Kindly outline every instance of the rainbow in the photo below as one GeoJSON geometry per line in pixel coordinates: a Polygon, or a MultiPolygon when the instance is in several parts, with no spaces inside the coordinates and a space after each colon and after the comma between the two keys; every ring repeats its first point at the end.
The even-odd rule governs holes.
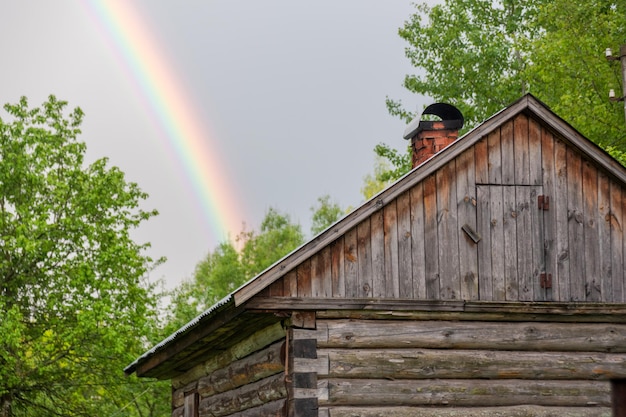
{"type": "Polygon", "coordinates": [[[138,12],[134,9],[130,1],[92,0],[83,0],[82,4],[87,12],[100,28],[124,67],[133,79],[142,100],[166,137],[167,152],[175,154],[176,164],[180,166],[193,191],[216,243],[224,240],[240,230],[244,218],[240,214],[240,205],[234,196],[233,187],[229,185],[227,172],[220,165],[217,152],[209,146],[215,136],[197,115],[191,97],[168,64],[168,60],[138,12]]]}

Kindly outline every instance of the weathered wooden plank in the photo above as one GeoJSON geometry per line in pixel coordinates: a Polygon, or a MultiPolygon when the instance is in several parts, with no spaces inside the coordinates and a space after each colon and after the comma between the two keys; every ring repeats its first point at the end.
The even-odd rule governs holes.
{"type": "MultiPolygon", "coordinates": [[[[476,182],[479,184],[485,184],[489,183],[490,164],[488,152],[488,137],[483,137],[474,145],[475,161],[475,172],[476,182]]],[[[499,136],[499,129],[495,129],[497,130],[499,136]]]]}
{"type": "Polygon", "coordinates": [[[532,300],[539,301],[543,301],[551,299],[551,288],[543,288],[541,284],[541,274],[545,272],[546,268],[545,263],[545,231],[544,216],[545,210],[538,208],[538,197],[545,194],[542,186],[530,186],[529,208],[530,220],[530,239],[531,253],[530,268],[528,268],[529,276],[529,285],[532,290],[532,300]]]}
{"type": "Polygon", "coordinates": [[[556,225],[556,214],[559,203],[555,197],[556,193],[556,173],[554,157],[554,138],[551,132],[546,129],[541,129],[541,167],[543,174],[543,194],[551,200],[551,210],[540,210],[540,216],[542,217],[543,225],[544,270],[542,272],[553,275],[553,283],[552,288],[548,289],[536,288],[535,294],[541,294],[544,300],[549,301],[556,297],[558,300],[558,287],[555,282],[557,278],[556,225]]]}
{"type": "Polygon", "coordinates": [[[320,349],[320,355],[329,355],[329,378],[395,379],[413,380],[418,379],[475,379],[570,380],[606,380],[626,378],[626,354],[614,354],[581,352],[555,352],[471,350],[439,349],[352,349],[320,349]]]}
{"type": "Polygon", "coordinates": [[[514,167],[515,171],[515,184],[520,185],[530,185],[530,166],[529,143],[529,128],[528,117],[524,114],[518,114],[513,121],[514,128],[513,126],[514,143],[513,143],[515,159],[515,163],[514,167]]]}
{"type": "Polygon", "coordinates": [[[501,143],[501,129],[496,129],[488,135],[487,140],[488,164],[488,172],[487,181],[483,181],[482,183],[494,185],[498,185],[502,184],[502,166],[501,143]]]}
{"type": "Polygon", "coordinates": [[[281,341],[241,359],[233,362],[222,368],[216,370],[205,377],[198,380],[198,386],[197,391],[201,397],[205,397],[232,390],[244,385],[252,383],[284,371],[284,365],[281,360],[281,349],[283,342],[281,341]]]}
{"type": "Polygon", "coordinates": [[[606,381],[546,381],[502,380],[494,381],[473,379],[469,380],[382,380],[360,379],[328,379],[329,396],[327,401],[320,401],[320,405],[393,406],[424,405],[469,406],[496,406],[537,405],[546,406],[583,407],[591,405],[610,406],[610,383],[606,381]]]}
{"type": "Polygon", "coordinates": [[[345,275],[344,256],[344,238],[340,237],[330,245],[331,255],[331,268],[332,290],[332,297],[345,297],[346,293],[345,275]]]}
{"type": "Polygon", "coordinates": [[[283,278],[284,295],[289,297],[293,297],[297,296],[297,280],[296,271],[292,270],[287,273],[283,278]]]}
{"type": "Polygon", "coordinates": [[[279,340],[285,339],[285,332],[280,323],[276,323],[253,334],[249,337],[226,350],[219,353],[204,361],[180,376],[172,379],[172,386],[175,390],[181,388],[192,382],[208,375],[214,371],[226,367],[230,363],[236,360],[247,356],[252,353],[260,350],[279,340]]]}
{"type": "Polygon", "coordinates": [[[314,255],[311,259],[311,275],[312,297],[330,297],[332,293],[331,268],[330,265],[330,247],[326,247],[314,255]]]}
{"type": "Polygon", "coordinates": [[[374,407],[334,407],[328,408],[328,417],[413,417],[417,416],[424,417],[540,417],[611,417],[611,409],[607,407],[600,407],[592,405],[588,407],[548,407],[528,405],[519,405],[521,406],[499,407],[414,407],[402,406],[374,407]]]}
{"type": "Polygon", "coordinates": [[[298,288],[298,297],[312,297],[312,290],[311,267],[311,260],[307,259],[300,265],[296,268],[296,272],[298,288]]]}
{"type": "Polygon", "coordinates": [[[384,279],[385,275],[385,257],[384,234],[384,222],[383,211],[380,210],[372,214],[370,221],[371,225],[371,241],[372,263],[372,284],[373,288],[372,292],[374,297],[384,297],[385,291],[385,283],[384,279]]]}
{"type": "Polygon", "coordinates": [[[268,295],[271,296],[283,296],[284,294],[284,281],[283,279],[279,279],[273,283],[268,287],[268,295]]]}
{"type": "Polygon", "coordinates": [[[536,119],[529,117],[528,120],[528,134],[529,156],[529,181],[530,185],[542,185],[543,181],[542,160],[543,160],[542,149],[542,129],[539,123],[536,119]]]}
{"type": "Polygon", "coordinates": [[[408,192],[401,195],[397,198],[397,224],[398,246],[398,265],[399,287],[399,298],[413,298],[413,283],[412,260],[411,218],[410,193],[408,192]]]}
{"type": "Polygon", "coordinates": [[[438,247],[440,283],[440,299],[460,299],[461,287],[459,269],[459,237],[457,227],[458,223],[456,187],[455,181],[456,175],[456,166],[454,160],[449,163],[437,172],[436,178],[437,192],[438,230],[437,232],[439,243],[438,247]]]}
{"type": "Polygon", "coordinates": [[[605,173],[598,171],[598,210],[596,214],[596,222],[598,231],[600,280],[601,284],[601,294],[600,301],[609,302],[613,296],[611,263],[613,255],[611,251],[610,200],[610,192],[609,179],[605,173]]]}
{"type": "Polygon", "coordinates": [[[199,398],[198,394],[194,392],[189,394],[185,396],[183,410],[184,410],[183,415],[185,417],[195,417],[198,413],[199,398]]]}
{"type": "Polygon", "coordinates": [[[396,200],[389,203],[383,210],[384,222],[384,238],[385,260],[385,297],[392,298],[399,298],[399,272],[398,267],[399,263],[398,242],[398,234],[397,213],[396,200]]]}
{"type": "Polygon", "coordinates": [[[502,186],[503,204],[503,227],[504,241],[503,240],[504,267],[505,300],[511,301],[515,301],[519,300],[519,283],[518,279],[517,246],[518,241],[517,228],[517,210],[515,194],[515,187],[502,186]]]}
{"type": "Polygon", "coordinates": [[[532,301],[534,298],[534,284],[533,280],[535,268],[533,261],[533,245],[537,244],[533,238],[533,233],[532,214],[537,212],[536,204],[531,204],[531,200],[534,194],[533,203],[537,201],[537,192],[528,186],[516,186],[515,190],[516,206],[515,210],[516,214],[515,221],[516,225],[517,245],[517,264],[518,286],[518,296],[520,301],[532,301]]]}
{"type": "Polygon", "coordinates": [[[279,374],[264,379],[254,383],[246,385],[234,390],[229,391],[202,399],[199,406],[199,416],[205,416],[216,417],[230,415],[238,412],[282,399],[286,397],[287,393],[283,374],[279,374]]]}
{"type": "Polygon", "coordinates": [[[410,198],[411,212],[410,216],[411,222],[412,271],[413,281],[413,298],[418,299],[426,299],[425,259],[424,223],[424,212],[423,185],[420,183],[410,190],[410,198]]]}
{"type": "Polygon", "coordinates": [[[456,161],[456,177],[457,215],[458,220],[457,227],[457,237],[459,253],[460,298],[466,300],[475,300],[479,299],[478,285],[478,258],[477,243],[469,237],[463,230],[464,227],[468,227],[475,232],[477,229],[475,168],[474,148],[470,149],[458,157],[456,161]]]}
{"type": "Polygon", "coordinates": [[[424,260],[426,289],[426,299],[440,299],[440,293],[439,288],[440,284],[439,263],[439,245],[437,221],[437,185],[435,175],[427,177],[424,181],[423,191],[424,211],[424,242],[425,240],[424,260]]]}
{"type": "Polygon", "coordinates": [[[286,400],[282,399],[280,400],[274,401],[264,404],[260,406],[251,408],[231,415],[228,417],[285,417],[284,411],[285,405],[286,400]]]}
{"type": "Polygon", "coordinates": [[[582,180],[583,214],[584,243],[582,255],[584,259],[585,301],[601,301],[602,293],[602,286],[600,268],[599,234],[598,203],[598,180],[597,169],[587,161],[582,161],[582,180]]]}
{"type": "Polygon", "coordinates": [[[580,155],[570,148],[567,152],[567,158],[568,172],[567,176],[568,210],[568,235],[570,254],[570,297],[572,301],[585,301],[585,280],[584,273],[585,269],[584,242],[584,215],[582,185],[582,163],[580,155]]]}
{"type": "Polygon", "coordinates": [[[514,136],[513,121],[509,121],[500,127],[502,169],[502,185],[515,185],[515,161],[514,136]]]}
{"type": "Polygon", "coordinates": [[[345,235],[344,248],[345,286],[345,293],[346,297],[357,297],[361,295],[358,287],[357,245],[357,229],[356,227],[349,230],[345,235]]]}
{"type": "MultiPolygon", "coordinates": [[[[490,191],[493,187],[486,185],[477,185],[477,229],[482,238],[477,244],[478,258],[478,269],[479,299],[485,301],[494,301],[493,290],[492,253],[493,244],[492,239],[491,206],[490,191]]],[[[504,275],[500,274],[501,278],[504,275]]]]}
{"type": "Polygon", "coordinates": [[[357,256],[358,278],[358,296],[363,297],[372,297],[373,293],[373,282],[371,248],[371,236],[370,219],[368,218],[363,221],[357,228],[357,256]]]}
{"type": "Polygon", "coordinates": [[[623,188],[614,181],[610,181],[610,208],[611,248],[611,263],[612,291],[611,296],[607,298],[612,302],[626,302],[624,295],[624,282],[625,278],[624,257],[624,247],[626,243],[623,232],[624,218],[623,216],[624,198],[623,188]]]}
{"type": "Polygon", "coordinates": [[[413,347],[435,349],[481,349],[531,351],[612,352],[626,352],[626,326],[617,324],[559,323],[523,322],[519,323],[477,322],[466,321],[462,322],[406,320],[339,320],[318,320],[318,327],[323,325],[326,330],[318,339],[318,348],[391,349],[400,347],[407,348],[413,347]]]}
{"type": "Polygon", "coordinates": [[[490,186],[489,195],[490,226],[491,242],[491,264],[493,281],[492,288],[492,300],[497,301],[501,301],[506,300],[506,283],[505,279],[506,275],[505,242],[505,226],[507,226],[506,219],[507,221],[504,205],[504,187],[500,186],[490,186]]]}
{"type": "Polygon", "coordinates": [[[555,241],[557,269],[553,275],[553,298],[557,301],[569,301],[571,298],[570,279],[569,273],[570,269],[570,245],[568,236],[569,230],[568,222],[569,208],[567,187],[568,181],[567,148],[565,144],[560,140],[555,140],[555,167],[556,177],[554,198],[551,198],[551,203],[552,209],[555,213],[555,231],[556,229],[555,241]]]}

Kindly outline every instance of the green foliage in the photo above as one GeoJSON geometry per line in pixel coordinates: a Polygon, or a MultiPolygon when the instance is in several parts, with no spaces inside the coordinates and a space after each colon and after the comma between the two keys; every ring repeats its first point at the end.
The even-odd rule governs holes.
{"type": "MultiPolygon", "coordinates": [[[[626,2],[603,0],[588,1],[554,0],[533,0],[521,2],[512,0],[446,0],[432,7],[425,4],[416,5],[416,11],[398,32],[407,42],[406,54],[418,74],[405,76],[404,85],[410,92],[431,97],[434,101],[451,103],[462,111],[466,121],[463,133],[529,92],[544,102],[557,114],[599,146],[625,149],[626,135],[623,105],[609,102],[607,93],[611,87],[620,92],[621,77],[619,64],[606,62],[604,51],[607,46],[617,50],[626,38],[626,2]]],[[[387,99],[388,112],[408,122],[414,117],[399,101],[387,99]]],[[[384,175],[397,179],[411,168],[390,159],[392,170],[384,175]]],[[[376,153],[386,158],[398,156],[397,151],[385,152],[375,149],[376,153]]]]}
{"type": "MultiPolygon", "coordinates": [[[[0,120],[0,318],[0,416],[31,416],[48,415],[87,416],[112,414],[141,391],[157,385],[150,381],[125,380],[121,370],[142,351],[155,317],[156,296],[142,278],[157,262],[142,254],[147,245],[134,243],[129,233],[157,212],[140,210],[139,203],[147,197],[134,183],[127,182],[119,169],[107,165],[106,158],[84,165],[85,144],[77,139],[83,115],[79,108],[65,115],[66,104],[52,96],[40,108],[30,108],[25,97],[18,104],[4,106],[9,118],[0,120]]],[[[136,415],[138,408],[126,409],[125,415],[136,415]]]]}
{"type": "Polygon", "coordinates": [[[304,242],[304,237],[299,225],[293,224],[288,216],[280,213],[271,207],[264,217],[259,231],[242,231],[235,241],[242,249],[238,250],[233,242],[223,242],[214,251],[209,253],[196,267],[193,278],[185,282],[173,292],[169,315],[168,325],[164,331],[169,334],[173,332],[241,285],[261,272],[304,242]]]}
{"type": "Polygon", "coordinates": [[[332,201],[329,195],[325,195],[317,199],[318,205],[311,208],[312,213],[312,219],[311,232],[314,236],[322,232],[341,218],[344,214],[344,212],[336,202],[332,201]]]}

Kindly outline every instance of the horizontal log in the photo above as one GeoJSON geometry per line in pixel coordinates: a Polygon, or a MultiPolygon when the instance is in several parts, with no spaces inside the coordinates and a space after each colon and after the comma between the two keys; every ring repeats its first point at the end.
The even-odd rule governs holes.
{"type": "Polygon", "coordinates": [[[250,355],[214,372],[198,381],[198,392],[201,397],[205,397],[237,388],[241,386],[255,382],[267,377],[284,371],[284,366],[281,360],[281,348],[284,342],[278,342],[260,351],[250,355]]]}
{"type": "Polygon", "coordinates": [[[320,406],[442,406],[475,407],[529,405],[571,407],[600,406],[610,407],[610,383],[606,381],[539,381],[517,380],[396,380],[348,379],[329,379],[318,381],[320,387],[327,386],[329,396],[320,398],[320,406]]]}
{"type": "Polygon", "coordinates": [[[570,380],[605,380],[626,378],[626,354],[614,354],[586,352],[536,352],[436,349],[320,349],[319,355],[328,357],[329,369],[328,376],[333,378],[404,379],[512,379],[570,380]]]}
{"type": "Polygon", "coordinates": [[[457,321],[367,320],[319,320],[316,334],[318,338],[318,347],[381,348],[410,347],[437,348],[520,350],[559,351],[626,352],[626,325],[616,324],[517,322],[512,323],[457,321]]]}
{"type": "Polygon", "coordinates": [[[229,391],[202,399],[199,406],[199,415],[202,417],[217,417],[229,415],[285,398],[287,393],[283,372],[251,384],[246,385],[234,390],[229,391]]]}
{"type": "Polygon", "coordinates": [[[254,407],[231,415],[228,417],[284,417],[284,413],[285,403],[286,400],[282,399],[282,400],[275,401],[261,405],[262,406],[254,407]]]}
{"type": "Polygon", "coordinates": [[[424,417],[545,417],[611,417],[611,409],[607,407],[544,407],[523,405],[525,406],[499,407],[474,407],[470,408],[444,407],[370,407],[366,408],[344,407],[335,407],[327,409],[320,409],[320,416],[333,417],[413,417],[417,416],[424,417]]]}
{"type": "Polygon", "coordinates": [[[454,320],[463,319],[475,320],[482,318],[499,321],[530,321],[528,320],[571,322],[607,322],[626,323],[626,304],[606,303],[524,302],[500,302],[449,300],[419,300],[368,298],[314,298],[292,297],[256,297],[246,302],[246,309],[264,312],[279,310],[285,311],[302,310],[316,310],[316,318],[357,318],[361,317],[380,318],[399,318],[428,317],[433,320],[439,317],[454,317],[454,320]]]}
{"type": "Polygon", "coordinates": [[[280,323],[276,323],[272,325],[260,330],[249,337],[226,350],[217,354],[197,365],[178,377],[172,379],[172,388],[179,389],[192,382],[208,375],[218,369],[224,368],[234,361],[247,356],[277,341],[285,338],[285,331],[280,323]]]}

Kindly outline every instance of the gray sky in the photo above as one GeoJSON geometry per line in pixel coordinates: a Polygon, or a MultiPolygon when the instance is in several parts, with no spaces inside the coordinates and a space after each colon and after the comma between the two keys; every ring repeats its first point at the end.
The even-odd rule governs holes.
{"type": "MultiPolygon", "coordinates": [[[[131,1],[179,81],[184,86],[196,114],[211,131],[210,148],[225,169],[233,198],[240,208],[242,222],[256,229],[269,206],[290,215],[308,234],[311,210],[317,198],[327,193],[344,207],[361,203],[360,189],[365,175],[374,168],[373,146],[382,141],[400,149],[407,144],[402,138],[404,123],[386,114],[385,96],[401,99],[409,109],[421,109],[427,100],[405,92],[401,86],[404,75],[414,71],[404,54],[405,45],[396,32],[414,10],[410,0],[356,0],[301,2],[282,0],[187,0],[183,1],[135,0],[131,1]]],[[[180,164],[163,143],[163,130],[146,105],[146,96],[122,60],[114,44],[89,13],[89,1],[7,0],[0,1],[0,48],[1,54],[0,103],[15,102],[22,94],[37,106],[51,93],[86,112],[82,138],[87,144],[89,158],[107,157],[151,196],[145,208],[157,208],[162,214],[144,225],[136,234],[137,241],[152,242],[152,256],[167,256],[168,262],[151,274],[155,278],[164,278],[169,288],[192,274],[196,263],[224,237],[215,235],[180,164]]]]}

